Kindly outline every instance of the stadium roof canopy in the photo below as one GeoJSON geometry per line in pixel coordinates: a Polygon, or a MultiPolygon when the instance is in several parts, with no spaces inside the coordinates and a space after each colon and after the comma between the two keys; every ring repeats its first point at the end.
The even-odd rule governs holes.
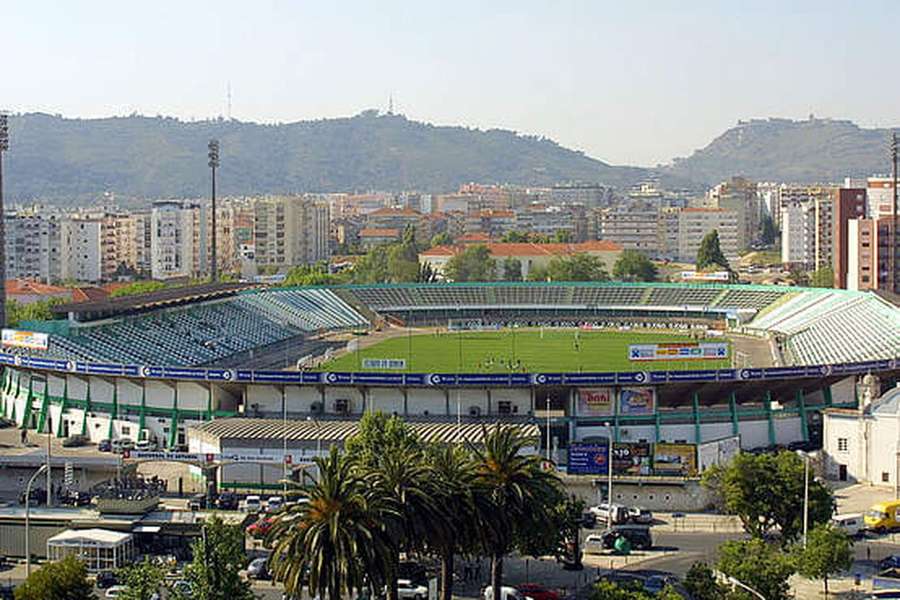
{"type": "Polygon", "coordinates": [[[77,321],[105,318],[121,314],[151,310],[176,305],[219,298],[235,294],[241,291],[257,287],[255,284],[243,283],[209,283],[198,285],[168,288],[142,294],[84,302],[60,304],[50,308],[54,314],[61,317],[66,316],[77,321]]]}
{"type": "MultiPolygon", "coordinates": [[[[280,444],[286,435],[287,441],[304,442],[342,443],[359,432],[359,421],[309,420],[292,420],[249,418],[219,418],[190,428],[189,435],[199,437],[209,442],[254,442],[276,441],[280,444]]],[[[495,425],[482,422],[475,423],[433,422],[418,422],[406,421],[406,423],[423,441],[448,444],[463,441],[478,445],[482,443],[486,433],[495,425]]],[[[514,427],[526,438],[537,440],[540,436],[539,427],[530,423],[511,424],[504,422],[503,426],[514,427]]]]}

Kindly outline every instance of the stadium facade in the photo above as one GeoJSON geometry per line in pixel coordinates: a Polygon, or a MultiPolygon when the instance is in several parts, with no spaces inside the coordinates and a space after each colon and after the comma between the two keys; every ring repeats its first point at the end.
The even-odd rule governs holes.
{"type": "MultiPolygon", "coordinates": [[[[96,441],[121,437],[155,440],[169,449],[188,443],[191,430],[213,421],[230,418],[302,421],[355,421],[368,410],[400,415],[412,422],[475,424],[501,421],[539,426],[543,453],[548,440],[553,457],[564,464],[568,446],[609,435],[617,442],[698,444],[738,435],[743,449],[820,440],[822,409],[857,406],[857,379],[875,373],[886,387],[897,380],[900,361],[900,310],[873,293],[767,286],[599,283],[348,285],[328,288],[253,289],[237,284],[164,291],[121,300],[59,306],[57,321],[27,324],[23,331],[7,333],[0,359],[3,415],[24,427],[60,436],[85,435],[96,441]],[[743,356],[727,369],[668,370],[635,361],[635,370],[615,372],[555,372],[459,373],[420,373],[365,370],[337,372],[297,368],[297,361],[353,344],[362,330],[390,330],[394,325],[437,326],[467,322],[504,326],[596,326],[630,328],[713,329],[764,350],[743,356]]],[[[273,424],[272,438],[281,435],[273,424]]]]}

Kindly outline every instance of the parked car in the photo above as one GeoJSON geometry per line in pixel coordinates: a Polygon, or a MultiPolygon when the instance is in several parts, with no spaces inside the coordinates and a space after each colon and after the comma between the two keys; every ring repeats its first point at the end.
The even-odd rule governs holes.
{"type": "Polygon", "coordinates": [[[155,440],[140,440],[135,443],[135,449],[141,451],[156,451],[158,446],[155,440]]]}
{"type": "Polygon", "coordinates": [[[189,500],[189,510],[193,511],[204,510],[207,508],[207,497],[204,493],[199,493],[191,496],[189,500]]]}
{"type": "MultiPolygon", "coordinates": [[[[501,596],[500,600],[524,600],[524,597],[516,588],[508,586],[501,586],[500,592],[501,596]]],[[[493,600],[494,595],[492,586],[487,586],[484,590],[482,596],[483,600],[493,600]]]]}
{"type": "Polygon", "coordinates": [[[398,598],[405,600],[425,600],[428,596],[428,589],[425,585],[416,584],[407,579],[397,579],[398,594],[398,598]]]}
{"type": "Polygon", "coordinates": [[[259,512],[262,506],[261,499],[259,495],[249,495],[242,501],[240,505],[243,512],[259,512]]]}
{"type": "Polygon", "coordinates": [[[283,498],[280,496],[270,496],[266,503],[266,512],[273,512],[279,509],[283,506],[283,498]]]}
{"type": "Polygon", "coordinates": [[[215,508],[222,510],[237,510],[239,505],[239,500],[236,494],[228,492],[219,494],[215,500],[215,508]]]}
{"type": "Polygon", "coordinates": [[[649,524],[653,523],[654,519],[652,512],[646,508],[638,507],[631,507],[627,509],[628,513],[629,521],[633,523],[645,524],[649,524]]]}
{"type": "Polygon", "coordinates": [[[190,583],[186,580],[180,579],[174,582],[171,586],[172,591],[176,593],[179,597],[186,598],[190,598],[192,594],[190,583]]]}
{"type": "Polygon", "coordinates": [[[556,592],[536,583],[527,583],[516,586],[518,591],[526,598],[530,598],[533,600],[559,600],[559,594],[556,592]]]}
{"type": "Polygon", "coordinates": [[[597,505],[593,506],[588,509],[596,517],[597,521],[604,523],[610,522],[611,524],[624,523],[628,521],[628,511],[625,505],[602,503],[597,505]]]}
{"type": "Polygon", "coordinates": [[[582,515],[580,525],[584,528],[591,529],[595,527],[597,523],[597,518],[595,514],[588,510],[586,510],[582,515]]]}
{"type": "Polygon", "coordinates": [[[119,438],[112,441],[112,451],[118,454],[135,449],[134,448],[134,442],[129,438],[119,438]]]}
{"type": "Polygon", "coordinates": [[[900,555],[891,555],[883,559],[879,563],[879,569],[882,570],[892,569],[896,569],[900,568],[900,555]]]}
{"type": "Polygon", "coordinates": [[[104,597],[108,599],[113,598],[117,598],[123,595],[127,590],[126,586],[119,585],[115,585],[109,588],[108,588],[104,596],[104,597]]]}
{"type": "Polygon", "coordinates": [[[427,584],[427,572],[425,567],[421,564],[414,561],[402,561],[398,564],[397,573],[398,579],[405,579],[417,584],[427,584]]]}
{"type": "Polygon", "coordinates": [[[89,439],[87,436],[76,434],[65,438],[62,442],[62,447],[79,447],[87,445],[89,443],[89,439]]]}
{"type": "Polygon", "coordinates": [[[90,493],[86,492],[70,490],[61,497],[61,502],[66,505],[79,507],[91,505],[92,497],[90,493]]]}
{"type": "Polygon", "coordinates": [[[101,589],[106,589],[115,586],[118,582],[116,575],[110,571],[103,571],[97,574],[96,581],[96,586],[101,589]]]}
{"type": "MultiPolygon", "coordinates": [[[[30,493],[30,504],[37,505],[45,503],[47,495],[46,491],[40,488],[33,488],[30,493]]],[[[19,496],[19,503],[25,504],[26,495],[24,491],[19,496]]]]}
{"type": "Polygon", "coordinates": [[[98,451],[103,452],[112,452],[112,441],[109,439],[104,439],[99,442],[97,447],[98,451]]]}
{"type": "Polygon", "coordinates": [[[247,568],[247,577],[253,579],[264,580],[269,578],[268,565],[268,557],[260,557],[252,560],[247,568]]]}
{"type": "Polygon", "coordinates": [[[842,514],[834,515],[831,520],[832,525],[837,529],[842,531],[850,537],[856,537],[862,534],[865,527],[863,514],[857,513],[851,513],[849,514],[842,514]]]}
{"type": "Polygon", "coordinates": [[[615,543],[618,538],[626,538],[633,548],[646,550],[651,549],[653,545],[651,532],[649,527],[641,526],[616,526],[601,533],[603,549],[611,549],[615,547],[615,543]]]}
{"type": "Polygon", "coordinates": [[[265,517],[258,520],[247,527],[247,533],[255,537],[262,537],[267,535],[275,520],[269,517],[265,517]]]}

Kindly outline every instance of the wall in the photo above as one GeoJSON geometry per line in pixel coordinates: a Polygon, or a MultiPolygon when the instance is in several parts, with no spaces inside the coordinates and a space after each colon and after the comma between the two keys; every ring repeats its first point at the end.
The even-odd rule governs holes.
{"type": "MultiPolygon", "coordinates": [[[[707,509],[711,503],[711,497],[697,480],[690,480],[678,485],[664,485],[649,483],[627,483],[614,480],[613,491],[613,501],[630,506],[640,506],[655,511],[673,512],[678,511],[695,512],[707,509]]],[[[597,505],[601,494],[606,495],[606,480],[585,476],[566,476],[562,477],[568,494],[574,494],[585,501],[588,505],[597,505]],[[599,481],[599,487],[593,483],[599,481]]]]}

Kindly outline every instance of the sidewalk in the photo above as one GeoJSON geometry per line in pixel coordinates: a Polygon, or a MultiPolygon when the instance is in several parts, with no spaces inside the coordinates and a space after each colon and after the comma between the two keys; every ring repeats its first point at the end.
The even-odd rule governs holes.
{"type": "Polygon", "coordinates": [[[742,532],[743,528],[740,519],[731,515],[722,515],[710,513],[654,513],[655,520],[653,527],[655,531],[678,532],[742,532]]]}

